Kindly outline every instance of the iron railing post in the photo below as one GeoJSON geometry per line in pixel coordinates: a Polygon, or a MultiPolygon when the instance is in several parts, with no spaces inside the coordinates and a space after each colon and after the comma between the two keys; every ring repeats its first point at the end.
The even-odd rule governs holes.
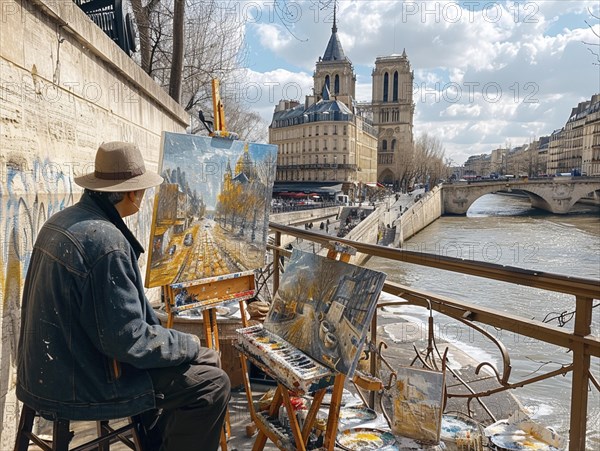
{"type": "MultiPolygon", "coordinates": [[[[580,341],[574,341],[572,348],[573,356],[573,365],[572,386],[569,439],[569,451],[576,451],[584,450],[586,443],[587,419],[589,377],[590,363],[590,355],[587,351],[584,343],[580,341]]],[[[576,296],[576,308],[574,329],[573,334],[577,336],[582,337],[589,335],[591,331],[592,312],[593,300],[586,297],[576,296]]]]}
{"type": "Polygon", "coordinates": [[[273,267],[274,271],[273,274],[273,294],[277,293],[279,285],[280,277],[280,253],[278,249],[281,245],[281,232],[275,230],[275,235],[274,240],[275,248],[273,251],[273,267]]]}

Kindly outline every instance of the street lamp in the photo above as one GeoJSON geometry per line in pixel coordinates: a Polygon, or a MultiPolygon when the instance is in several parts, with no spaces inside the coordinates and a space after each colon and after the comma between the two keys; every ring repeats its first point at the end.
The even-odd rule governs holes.
{"type": "Polygon", "coordinates": [[[337,155],[334,155],[334,181],[338,182],[337,181],[337,155]]]}

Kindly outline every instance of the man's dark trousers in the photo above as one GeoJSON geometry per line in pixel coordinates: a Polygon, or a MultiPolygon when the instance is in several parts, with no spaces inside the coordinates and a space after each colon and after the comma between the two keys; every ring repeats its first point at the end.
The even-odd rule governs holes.
{"type": "Polygon", "coordinates": [[[156,424],[149,432],[150,446],[151,450],[169,451],[206,450],[217,450],[230,396],[230,382],[226,373],[218,367],[219,363],[217,352],[204,348],[205,352],[204,357],[197,358],[194,364],[187,364],[174,367],[154,369],[150,370],[156,396],[157,409],[163,409],[156,424]]]}

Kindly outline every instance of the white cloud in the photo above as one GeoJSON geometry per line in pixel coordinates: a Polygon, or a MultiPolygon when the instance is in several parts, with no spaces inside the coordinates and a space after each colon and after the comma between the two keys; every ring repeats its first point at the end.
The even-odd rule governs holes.
{"type": "Polygon", "coordinates": [[[298,100],[302,103],[306,95],[312,94],[313,81],[312,74],[308,74],[303,72],[296,73],[281,69],[277,69],[263,73],[246,69],[243,75],[238,82],[228,86],[222,87],[222,89],[230,90],[236,100],[247,104],[253,110],[258,112],[268,124],[269,124],[276,104],[281,100],[298,100]]]}
{"type": "Polygon", "coordinates": [[[260,42],[262,46],[272,51],[277,52],[285,51],[289,46],[293,38],[286,30],[279,26],[272,24],[256,24],[256,30],[260,38],[260,42]]]}
{"type": "Polygon", "coordinates": [[[441,114],[441,116],[454,117],[478,117],[481,113],[481,107],[478,105],[461,105],[453,104],[446,108],[441,114]]]}

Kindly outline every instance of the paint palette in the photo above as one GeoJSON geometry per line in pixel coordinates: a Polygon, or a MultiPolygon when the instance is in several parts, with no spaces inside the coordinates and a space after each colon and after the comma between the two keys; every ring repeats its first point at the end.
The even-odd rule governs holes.
{"type": "Polygon", "coordinates": [[[491,449],[498,451],[521,451],[525,450],[530,451],[557,451],[561,450],[523,431],[513,431],[513,433],[492,435],[489,439],[491,444],[491,449]]]}
{"type": "MultiPolygon", "coordinates": [[[[357,398],[348,390],[344,387],[342,397],[340,401],[340,405],[343,406],[347,404],[357,400],[357,398]]],[[[324,406],[329,406],[331,402],[332,390],[334,389],[331,387],[329,387],[323,398],[321,405],[324,406]]]]}
{"type": "Polygon", "coordinates": [[[444,443],[449,451],[456,451],[466,449],[474,451],[483,451],[482,436],[482,427],[474,420],[468,417],[448,414],[442,415],[441,434],[441,439],[444,443]]]}
{"type": "Polygon", "coordinates": [[[372,421],[377,419],[377,414],[374,410],[367,407],[361,406],[348,406],[340,409],[339,416],[340,429],[347,429],[354,426],[372,421]]]}
{"type": "Polygon", "coordinates": [[[369,428],[362,428],[358,427],[344,430],[338,433],[336,441],[338,446],[343,449],[349,451],[363,451],[367,450],[392,451],[399,451],[395,438],[391,432],[369,428]]]}
{"type": "Polygon", "coordinates": [[[490,448],[496,451],[557,451],[565,449],[566,444],[564,438],[560,437],[554,430],[548,427],[544,427],[530,420],[521,421],[517,423],[512,424],[506,420],[501,420],[485,428],[485,433],[489,436],[490,448]]]}

